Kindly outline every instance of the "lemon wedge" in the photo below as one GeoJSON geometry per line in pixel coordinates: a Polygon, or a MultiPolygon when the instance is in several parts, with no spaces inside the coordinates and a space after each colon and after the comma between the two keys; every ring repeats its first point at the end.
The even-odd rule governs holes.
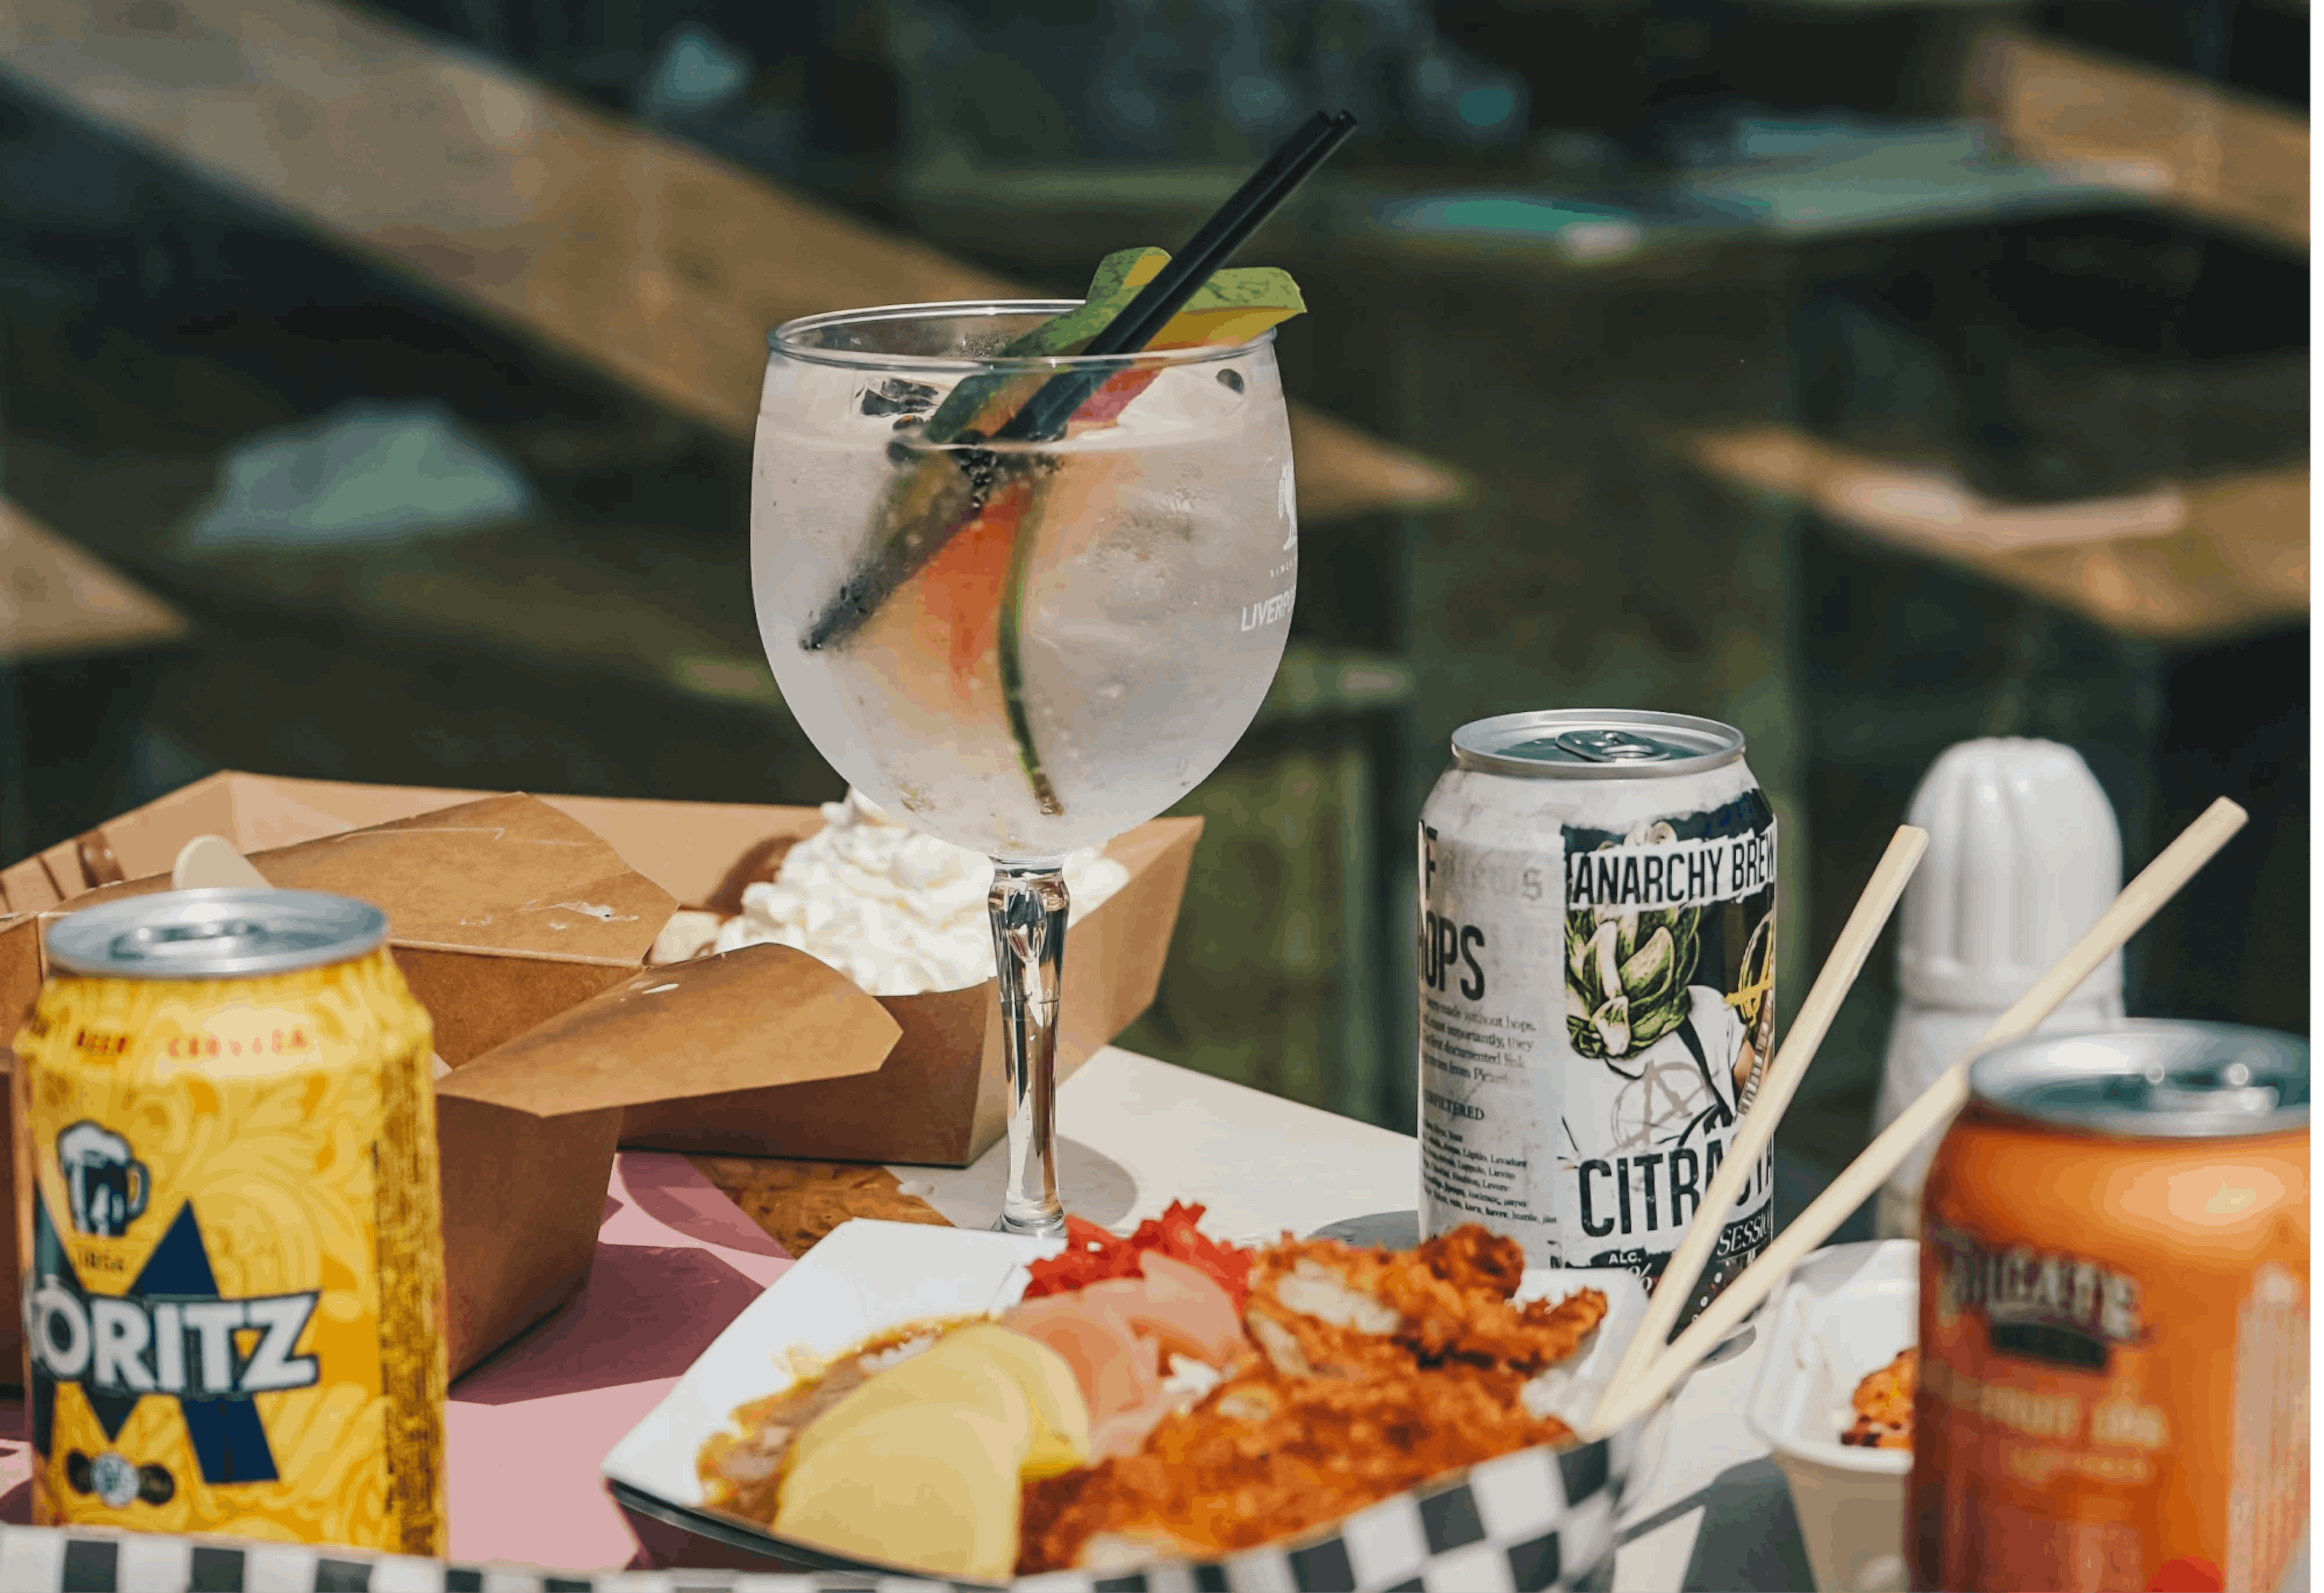
{"type": "Polygon", "coordinates": [[[1001,1578],[1012,1571],[1017,1553],[1021,1483],[1086,1465],[1090,1456],[1090,1413],[1069,1363],[1050,1347],[996,1324],[978,1323],[949,1332],[929,1349],[877,1374],[808,1425],[795,1441],[778,1496],[777,1533],[837,1552],[945,1574],[1001,1578]]]}
{"type": "MultiPolygon", "coordinates": [[[[826,1435],[810,1452],[798,1457],[780,1489],[774,1529],[781,1536],[852,1558],[879,1561],[937,1574],[1001,1581],[1013,1572],[1019,1552],[1020,1498],[1018,1469],[1027,1434],[973,1407],[945,1409],[894,1408],[872,1413],[826,1435]]],[[[821,1428],[839,1413],[836,1408],[814,1426],[821,1428]]]]}

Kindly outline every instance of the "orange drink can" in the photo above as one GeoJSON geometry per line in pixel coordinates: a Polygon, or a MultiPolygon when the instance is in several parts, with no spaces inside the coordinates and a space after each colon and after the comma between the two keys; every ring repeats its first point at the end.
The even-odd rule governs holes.
{"type": "Polygon", "coordinates": [[[46,933],[49,979],[14,1048],[14,1166],[36,1523],[233,1536],[427,1555],[444,1552],[442,1247],[429,1020],[389,958],[384,915],[363,902],[312,892],[213,889],[138,897],[73,913],[46,933]]]}
{"type": "Polygon", "coordinates": [[[2199,1593],[2223,1588],[2273,1593],[2306,1526],[2309,1455],[2308,1044],[2272,1031],[2191,1023],[2136,1020],[2090,1036],[2019,1042],[1988,1053],[1971,1066],[1971,1100],[1941,1144],[1924,1198],[1910,1534],[1914,1587],[1950,1593],[2199,1593]]]}

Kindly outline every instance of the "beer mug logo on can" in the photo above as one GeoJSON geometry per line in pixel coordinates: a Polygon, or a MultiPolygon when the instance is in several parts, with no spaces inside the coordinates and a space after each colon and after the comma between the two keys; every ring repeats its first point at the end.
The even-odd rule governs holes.
{"type": "Polygon", "coordinates": [[[145,1211],[150,1177],[143,1164],[133,1157],[127,1139],[93,1121],[82,1120],[58,1136],[58,1159],[68,1178],[70,1217],[74,1229],[80,1234],[107,1238],[121,1237],[128,1224],[145,1211]]]}

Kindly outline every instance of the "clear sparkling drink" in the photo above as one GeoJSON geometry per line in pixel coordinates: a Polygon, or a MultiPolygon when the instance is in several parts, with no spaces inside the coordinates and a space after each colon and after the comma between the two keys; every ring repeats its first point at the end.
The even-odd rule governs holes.
{"type": "Polygon", "coordinates": [[[1717,1220],[1721,1237],[1680,1322],[1689,1321],[1772,1239],[1772,1151],[1761,1159],[1731,1211],[1702,1213],[1701,1202],[1760,1085],[1772,1044],[1777,894],[1775,816],[1744,760],[1742,734],[1713,721],[1648,712],[1570,710],[1513,714],[1465,725],[1452,740],[1455,761],[1427,799],[1420,826],[1419,1045],[1424,1236],[1474,1221],[1521,1241],[1533,1266],[1624,1266],[1653,1284],[1693,1222],[1717,1220]]]}
{"type": "MultiPolygon", "coordinates": [[[[812,349],[770,364],[755,449],[752,572],[761,635],[788,707],[851,784],[920,830],[995,857],[1048,860],[1107,840],[1166,809],[1215,768],[1250,722],[1283,653],[1296,583],[1297,539],[1288,433],[1271,345],[1260,341],[1136,373],[1136,396],[1105,422],[1036,447],[970,438],[945,445],[979,495],[977,512],[837,640],[817,639],[816,617],[876,553],[879,507],[926,459],[922,421],[964,373],[931,367],[908,381],[816,362],[812,349]]],[[[992,337],[1005,341],[1020,317],[994,315],[992,337]]]]}

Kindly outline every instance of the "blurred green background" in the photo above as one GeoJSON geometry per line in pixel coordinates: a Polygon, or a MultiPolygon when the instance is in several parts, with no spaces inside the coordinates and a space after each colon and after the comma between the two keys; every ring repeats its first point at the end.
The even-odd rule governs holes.
{"type": "MultiPolygon", "coordinates": [[[[1265,710],[1224,767],[1181,806],[1208,824],[1159,999],[1123,1044],[1266,1090],[1411,1131],[1413,824],[1459,723],[1526,707],[1621,704],[1704,714],[1739,724],[1782,821],[1784,1008],[1794,1007],[1930,760],[1972,735],[2043,735],[2080,750],[2114,800],[2133,870],[2217,794],[2251,807],[2253,828],[2132,950],[2130,1007],[2307,1028],[2306,586],[2228,602],[2189,576],[2190,622],[2159,629],[1998,564],[1897,542],[1702,464],[1703,437],[1766,430],[1950,475],[1989,502],[2040,511],[2261,471],[2306,488],[2306,217],[2260,226],[2000,146],[1962,98],[1970,58],[1997,26],[2137,79],[2218,90],[2306,152],[2306,6],[2259,0],[2046,5],[1484,0],[1137,0],[1000,6],[954,0],[401,0],[378,13],[997,274],[1068,294],[1109,249],[1178,242],[1282,130],[1320,104],[1357,108],[1366,132],[1249,253],[1296,273],[1312,307],[1279,340],[1291,393],[1463,475],[1461,503],[1308,527],[1292,648],[1265,710]]],[[[746,590],[749,456],[733,437],[200,176],[171,148],[139,145],[0,62],[0,482],[9,498],[191,618],[188,635],[136,649],[19,652],[0,678],[0,859],[14,860],[217,767],[338,778],[730,801],[825,801],[840,785],[785,714],[762,662],[746,590]],[[310,506],[237,535],[218,494],[234,493],[310,506]]],[[[1784,1130],[1792,1188],[1837,1167],[1862,1143],[1895,982],[1882,948],[1784,1130]]]]}

